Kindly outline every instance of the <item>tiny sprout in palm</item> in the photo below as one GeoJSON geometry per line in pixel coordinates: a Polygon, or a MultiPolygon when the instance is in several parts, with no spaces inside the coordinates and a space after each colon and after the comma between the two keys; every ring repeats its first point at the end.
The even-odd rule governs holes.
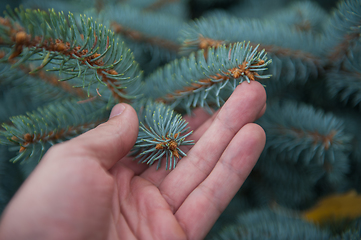
{"type": "Polygon", "coordinates": [[[148,102],[140,123],[140,129],[137,141],[133,149],[138,153],[136,158],[140,158],[138,163],[146,163],[151,165],[158,160],[157,169],[161,166],[161,161],[164,157],[166,161],[166,169],[169,170],[174,169],[179,159],[187,155],[179,148],[182,145],[193,145],[193,140],[184,140],[192,133],[187,126],[189,124],[182,118],[180,114],[176,114],[171,108],[166,106],[162,103],[154,103],[148,102]]]}

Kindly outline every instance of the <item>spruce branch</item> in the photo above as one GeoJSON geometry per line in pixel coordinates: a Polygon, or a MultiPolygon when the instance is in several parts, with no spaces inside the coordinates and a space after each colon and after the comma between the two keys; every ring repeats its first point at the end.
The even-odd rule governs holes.
{"type": "Polygon", "coordinates": [[[193,22],[183,31],[181,37],[183,44],[182,48],[183,52],[187,53],[211,46],[215,47],[220,44],[227,44],[248,41],[252,43],[259,43],[261,48],[266,50],[268,53],[272,53],[281,56],[292,56],[317,63],[320,63],[321,46],[321,42],[317,42],[312,34],[299,32],[295,31],[291,28],[285,25],[278,25],[274,22],[267,22],[254,19],[252,20],[245,20],[232,17],[225,17],[221,20],[216,17],[202,18],[193,22]]]}
{"type": "Polygon", "coordinates": [[[142,12],[146,14],[150,13],[154,13],[171,16],[170,20],[181,19],[188,20],[189,18],[189,2],[186,0],[132,0],[130,1],[124,1],[124,3],[132,7],[133,8],[141,10],[142,12]]]}
{"type": "Polygon", "coordinates": [[[338,95],[341,101],[346,102],[344,103],[349,103],[353,106],[359,106],[361,102],[361,93],[360,88],[361,74],[360,72],[353,72],[351,73],[346,71],[342,71],[336,72],[330,72],[327,76],[327,81],[328,79],[327,85],[330,93],[334,96],[338,95]]]}
{"type": "Polygon", "coordinates": [[[250,180],[253,184],[252,190],[254,196],[253,199],[255,202],[259,202],[264,206],[274,203],[291,208],[303,208],[312,204],[313,204],[319,192],[315,191],[315,183],[320,179],[320,175],[316,176],[312,173],[313,168],[311,166],[278,159],[278,155],[270,151],[267,151],[262,154],[250,176],[250,180]]]}
{"type": "Polygon", "coordinates": [[[301,219],[301,216],[289,210],[284,210],[280,209],[272,210],[268,208],[264,208],[258,210],[250,211],[239,215],[237,224],[227,227],[219,233],[220,234],[212,239],[217,240],[225,240],[254,239],[284,240],[291,239],[318,239],[323,240],[330,239],[331,233],[327,230],[321,229],[313,224],[301,219]]]}
{"type": "MultiPolygon", "coordinates": [[[[271,150],[275,152],[280,160],[287,160],[296,163],[297,161],[306,165],[313,164],[326,168],[337,162],[342,163],[347,166],[348,161],[347,152],[351,146],[351,136],[344,132],[343,121],[337,118],[331,114],[327,114],[320,110],[317,110],[310,106],[298,104],[291,102],[286,102],[282,105],[274,104],[270,104],[265,114],[258,122],[265,130],[267,134],[267,143],[265,147],[265,151],[271,150]]],[[[348,170],[343,168],[344,173],[348,170]]]]}
{"type": "Polygon", "coordinates": [[[56,0],[25,0],[27,1],[22,1],[22,6],[27,9],[39,9],[45,11],[49,9],[53,9],[58,12],[70,12],[74,13],[79,14],[83,13],[83,9],[93,7],[99,10],[101,10],[104,4],[105,3],[110,4],[115,2],[118,0],[79,0],[75,1],[67,0],[60,0],[62,1],[56,0]]]}
{"type": "MultiPolygon", "coordinates": [[[[251,42],[249,44],[254,47],[259,46],[267,52],[271,54],[274,54],[279,57],[289,57],[291,56],[295,58],[314,61],[318,64],[319,64],[320,60],[319,58],[309,53],[298,50],[294,50],[289,48],[284,48],[276,45],[256,44],[255,44],[251,42]]],[[[218,40],[210,38],[205,37],[201,34],[199,34],[199,36],[197,40],[191,41],[186,40],[183,45],[182,48],[183,52],[186,48],[192,47],[190,46],[195,45],[198,47],[193,50],[204,49],[206,49],[210,47],[212,47],[216,48],[222,45],[227,44],[233,44],[237,42],[232,42],[224,40],[218,40]]]]}
{"type": "Polygon", "coordinates": [[[185,140],[192,132],[186,127],[188,123],[184,120],[182,118],[180,114],[176,114],[171,108],[161,103],[156,103],[148,101],[145,106],[144,112],[141,114],[138,138],[134,147],[133,150],[138,155],[134,158],[139,158],[139,163],[146,163],[151,166],[158,159],[157,170],[161,165],[162,158],[165,158],[166,164],[166,169],[170,170],[175,168],[178,160],[187,155],[179,147],[183,145],[193,145],[193,140],[185,140]]]}
{"type": "Polygon", "coordinates": [[[340,234],[339,235],[334,237],[332,240],[336,240],[353,239],[360,239],[361,237],[361,219],[359,216],[359,218],[355,220],[351,223],[348,225],[350,225],[348,229],[344,231],[340,234]]]}
{"type": "Polygon", "coordinates": [[[125,27],[118,23],[114,21],[110,23],[110,25],[113,31],[117,34],[119,34],[133,41],[138,42],[145,42],[150,44],[153,45],[167,49],[171,51],[178,52],[180,45],[174,42],[170,41],[166,39],[162,39],[158,37],[150,37],[139,31],[130,29],[130,28],[125,27]]]}
{"type": "Polygon", "coordinates": [[[168,49],[172,51],[176,51],[180,48],[180,43],[178,39],[180,30],[183,28],[184,24],[182,21],[170,17],[170,16],[162,14],[142,11],[133,7],[123,4],[119,4],[106,8],[100,13],[100,17],[104,23],[111,26],[115,32],[121,34],[126,38],[139,42],[147,42],[153,45],[168,49]]]}
{"type": "Polygon", "coordinates": [[[263,21],[255,19],[249,20],[239,19],[227,16],[220,18],[216,17],[204,18],[199,19],[188,25],[182,33],[181,37],[183,44],[180,52],[186,54],[203,48],[216,47],[222,44],[233,44],[244,41],[250,41],[250,45],[255,46],[259,44],[261,49],[265,49],[266,51],[274,61],[267,72],[272,75],[272,79],[286,83],[297,81],[305,82],[311,77],[317,77],[318,73],[324,71],[324,66],[327,61],[321,57],[323,53],[324,46],[321,40],[310,33],[297,31],[292,27],[272,21],[263,21]]]}
{"type": "Polygon", "coordinates": [[[28,111],[35,110],[39,106],[39,102],[35,101],[31,98],[30,94],[26,88],[18,88],[10,86],[1,86],[0,84],[2,90],[6,90],[1,94],[0,92],[0,128],[2,130],[1,123],[6,123],[11,124],[11,121],[8,119],[12,116],[23,114],[28,111]]]}
{"type": "Polygon", "coordinates": [[[208,59],[205,59],[203,50],[193,53],[187,58],[176,60],[159,69],[154,73],[147,77],[145,81],[148,87],[151,87],[155,90],[147,94],[158,102],[170,103],[173,107],[179,106],[190,112],[190,108],[198,105],[202,107],[208,107],[208,103],[212,102],[220,106],[220,102],[226,101],[221,96],[222,90],[230,89],[232,92],[238,84],[244,81],[262,80],[271,76],[267,75],[259,75],[272,62],[268,59],[264,50],[258,52],[258,47],[253,47],[244,43],[238,43],[228,47],[225,44],[217,48],[210,48],[207,53],[208,59]]]}
{"type": "Polygon", "coordinates": [[[349,53],[349,49],[357,45],[359,41],[360,37],[361,29],[361,13],[360,2],[356,0],[346,0],[338,3],[338,9],[333,12],[333,16],[329,20],[326,27],[325,36],[326,36],[324,41],[327,46],[326,52],[329,60],[332,63],[339,62],[343,60],[345,56],[349,53]]]}
{"type": "MultiPolygon", "coordinates": [[[[48,74],[50,73],[44,70],[40,70],[30,74],[30,76],[35,77],[41,81],[53,86],[55,90],[56,89],[60,89],[64,92],[74,97],[78,97],[82,99],[84,99],[92,96],[88,94],[82,89],[78,88],[74,88],[72,85],[67,82],[63,81],[58,81],[61,79],[60,78],[53,74],[48,74]]],[[[29,71],[25,67],[21,69],[26,73],[29,71]]],[[[45,87],[48,89],[51,87],[47,86],[45,87]]]]}
{"type": "Polygon", "coordinates": [[[2,159],[1,158],[0,165],[0,180],[1,178],[0,185],[0,215],[2,214],[5,208],[8,203],[12,198],[16,192],[23,182],[24,178],[19,170],[18,166],[9,162],[4,160],[12,157],[11,153],[7,150],[5,146],[0,145],[0,155],[2,159]]]}
{"type": "Polygon", "coordinates": [[[338,97],[342,102],[349,103],[353,106],[360,106],[361,100],[361,88],[360,84],[361,80],[361,52],[359,48],[355,49],[349,49],[350,55],[349,57],[345,57],[341,69],[333,69],[326,74],[326,80],[328,91],[332,97],[338,97]]]}
{"type": "Polygon", "coordinates": [[[68,80],[77,77],[88,76],[84,79],[83,86],[89,86],[96,83],[110,90],[113,96],[116,101],[126,101],[130,98],[135,97],[137,88],[136,82],[139,78],[140,74],[137,63],[133,60],[133,56],[129,49],[128,49],[114,37],[114,33],[89,18],[81,17],[81,26],[77,27],[73,15],[70,13],[67,17],[62,13],[55,13],[52,9],[47,12],[31,10],[15,9],[15,12],[9,11],[8,17],[0,19],[0,46],[4,46],[13,50],[3,58],[11,60],[17,57],[20,58],[14,66],[19,65],[26,61],[37,60],[42,60],[42,63],[35,70],[39,70],[51,62],[59,66],[52,71],[58,71],[68,76],[64,80],[68,80]],[[127,87],[131,87],[128,91],[124,91],[127,87]],[[41,58],[34,58],[35,54],[41,58]]]}
{"type": "Polygon", "coordinates": [[[18,88],[21,88],[28,91],[32,95],[34,99],[38,99],[41,101],[45,101],[49,102],[53,99],[60,99],[68,97],[77,97],[81,99],[85,99],[92,96],[87,95],[86,91],[82,89],[78,88],[74,88],[68,81],[59,81],[61,78],[54,74],[49,73],[45,68],[35,71],[35,66],[32,64],[26,64],[24,63],[14,68],[13,65],[17,62],[13,59],[5,63],[0,63],[0,73],[2,74],[2,78],[0,80],[0,84],[11,85],[18,88]]]}
{"type": "Polygon", "coordinates": [[[353,239],[360,239],[361,237],[361,232],[360,227],[358,227],[352,228],[351,226],[351,228],[347,230],[341,234],[332,238],[332,240],[336,240],[353,239]]]}
{"type": "Polygon", "coordinates": [[[317,2],[305,1],[297,1],[292,3],[287,7],[280,10],[264,16],[267,19],[271,19],[276,22],[282,25],[287,25],[298,31],[305,32],[313,32],[314,34],[318,34],[323,31],[323,25],[325,21],[328,17],[327,12],[318,5],[317,2]]]}
{"type": "Polygon", "coordinates": [[[47,107],[39,108],[31,113],[10,118],[12,124],[3,124],[4,131],[0,131],[0,144],[10,145],[12,149],[18,150],[18,155],[10,160],[15,162],[21,160],[26,160],[29,158],[33,158],[40,160],[42,156],[49,147],[59,142],[70,139],[94,127],[107,119],[107,113],[103,102],[97,102],[78,104],[76,100],[65,100],[61,102],[49,104],[47,107]]]}
{"type": "Polygon", "coordinates": [[[133,51],[135,58],[145,72],[145,73],[149,73],[159,66],[167,62],[176,58],[178,51],[180,47],[180,43],[178,39],[180,31],[184,26],[182,21],[168,15],[158,13],[141,11],[140,9],[123,4],[119,4],[106,8],[99,14],[93,14],[106,25],[110,26],[113,31],[124,39],[128,47],[133,51]]]}
{"type": "Polygon", "coordinates": [[[175,3],[181,1],[179,0],[156,0],[155,2],[145,8],[146,11],[153,11],[162,7],[165,5],[175,3]]]}

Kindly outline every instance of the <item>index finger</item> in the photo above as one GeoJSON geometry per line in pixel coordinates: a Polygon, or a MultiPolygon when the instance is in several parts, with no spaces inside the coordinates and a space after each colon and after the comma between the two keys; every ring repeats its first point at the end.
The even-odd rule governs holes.
{"type": "Polygon", "coordinates": [[[194,147],[189,151],[188,156],[182,159],[174,170],[168,174],[159,187],[160,191],[174,212],[176,212],[179,207],[191,192],[207,177],[214,167],[231,140],[239,130],[246,124],[254,121],[262,110],[265,104],[266,98],[265,90],[261,84],[257,82],[252,82],[249,84],[243,83],[238,86],[217,115],[210,127],[200,139],[194,147]]]}

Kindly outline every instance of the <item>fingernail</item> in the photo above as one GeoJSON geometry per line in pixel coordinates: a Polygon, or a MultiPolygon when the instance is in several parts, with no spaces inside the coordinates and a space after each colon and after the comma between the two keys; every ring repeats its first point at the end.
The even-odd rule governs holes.
{"type": "Polygon", "coordinates": [[[124,110],[125,109],[125,105],[123,104],[118,104],[114,106],[112,110],[109,118],[111,118],[121,114],[124,110]]]}

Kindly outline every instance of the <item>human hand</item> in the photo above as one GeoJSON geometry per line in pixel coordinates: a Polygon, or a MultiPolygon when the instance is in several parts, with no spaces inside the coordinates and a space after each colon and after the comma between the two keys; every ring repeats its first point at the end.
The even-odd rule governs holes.
{"type": "Polygon", "coordinates": [[[222,108],[211,117],[201,110],[197,110],[198,117],[186,117],[195,132],[191,137],[196,143],[173,171],[166,171],[164,165],[156,172],[156,164],[150,167],[131,161],[129,157],[125,157],[135,142],[138,130],[137,114],[129,105],[123,104],[116,105],[112,110],[111,117],[107,122],[71,140],[54,146],[48,151],[34,171],[21,187],[4,211],[0,225],[0,239],[59,239],[63,240],[78,239],[203,239],[219,216],[239,189],[255,164],[265,144],[265,135],[263,129],[252,122],[264,112],[266,98],[264,88],[257,82],[240,84],[222,108]],[[120,115],[115,115],[123,109],[120,115]]]}

